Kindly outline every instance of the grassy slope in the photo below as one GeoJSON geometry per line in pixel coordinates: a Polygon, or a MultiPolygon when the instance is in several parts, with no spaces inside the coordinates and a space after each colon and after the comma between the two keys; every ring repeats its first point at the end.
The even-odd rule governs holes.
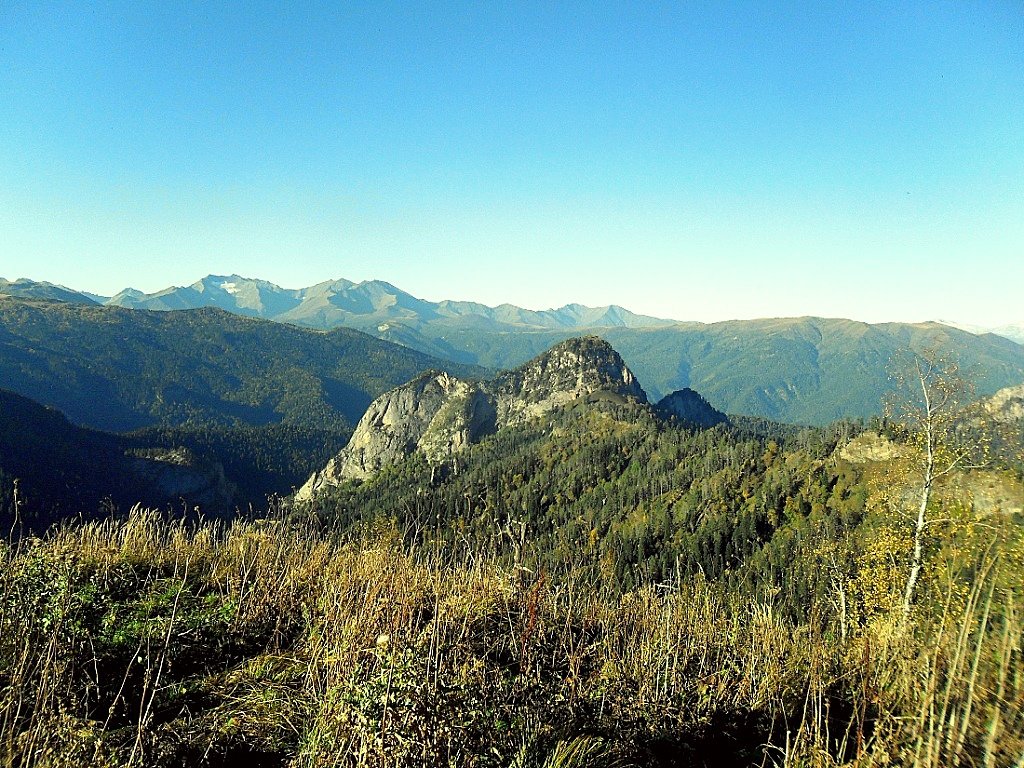
{"type": "Polygon", "coordinates": [[[905,632],[883,614],[843,635],[836,622],[836,606],[826,601],[809,607],[809,620],[789,621],[774,610],[772,594],[740,595],[698,579],[641,587],[624,595],[576,576],[513,569],[478,553],[466,564],[459,552],[425,560],[412,557],[385,528],[347,544],[302,526],[268,522],[190,532],[145,515],[123,522],[74,528],[0,552],[0,753],[4,765],[84,766],[242,764],[272,766],[669,766],[707,763],[724,766],[1012,765],[1024,748],[1024,666],[1015,644],[1024,630],[1008,561],[981,561],[981,574],[942,611],[922,613],[905,632]]]}
{"type": "Polygon", "coordinates": [[[697,433],[658,423],[642,407],[600,401],[577,404],[547,422],[504,431],[473,447],[439,483],[417,456],[365,484],[346,486],[319,508],[292,509],[289,517],[189,529],[149,514],[53,531],[49,538],[0,543],[0,765],[72,766],[248,764],[276,766],[668,766],[707,763],[728,766],[1014,765],[1024,748],[1024,659],[1021,655],[1024,546],[1018,514],[971,509],[954,477],[935,492],[937,524],[929,531],[927,566],[909,622],[901,625],[900,604],[909,546],[902,518],[892,513],[913,478],[895,461],[857,470],[832,449],[839,433],[713,429],[697,433]]]}

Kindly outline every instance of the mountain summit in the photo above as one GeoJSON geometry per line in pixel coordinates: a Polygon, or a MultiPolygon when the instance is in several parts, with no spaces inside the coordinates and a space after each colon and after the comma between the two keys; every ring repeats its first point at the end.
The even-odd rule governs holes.
{"type": "Polygon", "coordinates": [[[581,398],[600,393],[604,397],[647,403],[646,394],[616,351],[608,343],[594,336],[565,340],[529,362],[490,381],[477,382],[459,379],[444,372],[430,371],[376,399],[358,424],[349,443],[321,472],[314,473],[296,495],[297,500],[309,499],[322,489],[350,479],[364,479],[420,450],[431,463],[439,463],[500,428],[524,423],[581,398]]]}
{"type": "Polygon", "coordinates": [[[105,304],[135,309],[166,311],[212,307],[249,317],[269,318],[284,314],[299,304],[300,300],[295,291],[289,291],[267,281],[245,278],[238,275],[209,275],[189,286],[169,288],[152,294],[146,294],[129,287],[109,299],[105,304]]]}
{"type": "Polygon", "coordinates": [[[424,323],[452,321],[462,323],[470,319],[489,325],[551,330],[563,329],[574,330],[603,327],[653,327],[671,325],[673,321],[638,315],[618,306],[590,307],[572,303],[558,309],[535,311],[506,304],[494,308],[473,302],[450,301],[432,302],[420,299],[384,281],[373,280],[356,283],[343,279],[327,281],[299,289],[286,289],[266,281],[234,275],[209,275],[189,286],[172,287],[149,295],[130,288],[110,298],[106,303],[135,309],[168,310],[214,307],[239,314],[321,329],[345,326],[376,333],[379,325],[398,323],[414,328],[424,323]]]}

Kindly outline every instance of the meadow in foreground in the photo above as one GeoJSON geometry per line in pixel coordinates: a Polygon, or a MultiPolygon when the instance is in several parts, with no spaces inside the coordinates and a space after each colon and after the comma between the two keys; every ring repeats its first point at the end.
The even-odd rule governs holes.
{"type": "Polygon", "coordinates": [[[290,766],[603,766],[650,765],[883,766],[1021,765],[1024,758],[1024,676],[1019,549],[1006,528],[971,529],[931,563],[932,607],[902,619],[896,582],[887,610],[841,624],[836,600],[810,606],[806,620],[790,620],[774,608],[771,590],[755,596],[689,576],[621,593],[594,577],[527,569],[493,557],[410,549],[387,524],[342,539],[314,525],[282,519],[189,527],[138,510],[125,520],[67,526],[44,537],[12,541],[0,550],[0,751],[3,766],[243,765],[290,766]]]}

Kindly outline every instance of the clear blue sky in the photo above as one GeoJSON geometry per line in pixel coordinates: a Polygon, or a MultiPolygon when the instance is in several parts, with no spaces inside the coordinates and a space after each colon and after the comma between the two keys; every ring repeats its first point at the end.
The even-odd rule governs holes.
{"type": "Polygon", "coordinates": [[[239,273],[297,287],[336,277],[385,279],[419,296],[548,307],[570,302],[622,304],[638,312],[687,319],[817,314],[870,320],[943,318],[989,325],[1024,320],[1024,5],[1019,0],[966,2],[516,3],[60,3],[0,2],[0,277],[42,279],[108,295],[128,285],[150,291],[217,273],[239,273]]]}

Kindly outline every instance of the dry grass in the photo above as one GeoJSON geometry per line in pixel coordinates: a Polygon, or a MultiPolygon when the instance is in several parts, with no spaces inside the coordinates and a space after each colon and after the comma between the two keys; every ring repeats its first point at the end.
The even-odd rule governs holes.
{"type": "Polygon", "coordinates": [[[467,566],[441,553],[415,557],[386,528],[349,542],[281,521],[187,528],[139,511],[126,521],[82,525],[1,549],[0,558],[0,764],[5,766],[168,765],[414,766],[767,765],[804,766],[1014,766],[1024,762],[1024,673],[1019,586],[994,553],[982,562],[969,594],[909,627],[886,615],[842,640],[825,611],[803,626],[784,621],[767,601],[751,602],[699,580],[647,588],[620,597],[568,575],[555,578],[478,559],[467,566]]]}

